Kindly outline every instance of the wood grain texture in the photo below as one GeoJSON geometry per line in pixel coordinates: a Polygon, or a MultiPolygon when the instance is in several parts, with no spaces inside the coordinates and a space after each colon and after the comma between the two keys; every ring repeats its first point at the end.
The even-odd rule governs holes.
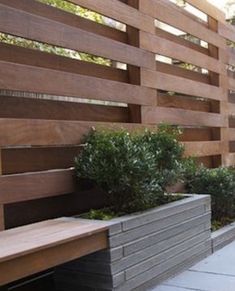
{"type": "Polygon", "coordinates": [[[80,5],[89,9],[97,12],[114,19],[118,21],[126,24],[141,30],[150,32],[154,32],[154,26],[151,24],[154,23],[154,18],[141,12],[136,9],[117,0],[95,0],[97,1],[89,0],[70,0],[70,2],[80,5]]]}
{"type": "Polygon", "coordinates": [[[141,2],[142,11],[151,16],[156,18],[161,21],[179,29],[190,34],[199,38],[200,39],[210,43],[216,46],[223,46],[223,40],[221,36],[214,32],[210,30],[202,24],[191,17],[191,15],[186,15],[182,13],[182,9],[171,3],[167,1],[161,0],[151,0],[147,1],[143,0],[141,2]]]}
{"type": "Polygon", "coordinates": [[[227,157],[227,164],[228,166],[232,166],[233,167],[235,163],[235,153],[229,153],[227,157]]]}
{"type": "Polygon", "coordinates": [[[200,52],[198,52],[190,48],[181,45],[169,40],[162,38],[158,36],[153,36],[151,33],[141,32],[140,41],[141,39],[141,47],[149,51],[175,59],[191,64],[193,64],[199,67],[204,68],[217,73],[220,73],[221,70],[219,65],[219,61],[211,57],[200,52]]]}
{"type": "Polygon", "coordinates": [[[29,39],[31,39],[65,48],[67,48],[99,56],[117,61],[134,65],[152,68],[151,55],[150,53],[123,43],[89,32],[83,30],[79,28],[72,27],[66,24],[60,23],[51,19],[26,12],[22,10],[18,10],[6,5],[1,4],[0,0],[0,23],[1,31],[5,33],[11,34],[29,39]],[[14,22],[9,22],[8,19],[14,19],[14,22]],[[30,25],[30,31],[28,28],[30,25]]]}
{"type": "Polygon", "coordinates": [[[181,136],[180,137],[180,141],[186,142],[203,141],[209,141],[213,139],[212,134],[212,130],[219,130],[219,128],[196,127],[192,127],[186,128],[188,127],[184,128],[183,127],[183,132],[181,136]]]}
{"type": "Polygon", "coordinates": [[[5,62],[0,62],[0,76],[1,74],[0,87],[3,89],[9,89],[18,91],[35,92],[52,95],[80,97],[80,98],[104,100],[105,101],[112,101],[136,104],[144,104],[146,105],[155,104],[155,90],[139,86],[92,77],[47,69],[5,62]]]}
{"type": "Polygon", "coordinates": [[[208,49],[192,42],[187,40],[182,37],[180,37],[164,30],[160,28],[156,27],[155,31],[155,35],[159,37],[163,38],[183,46],[186,47],[193,49],[195,51],[201,52],[202,53],[209,56],[208,49]]]}
{"type": "Polygon", "coordinates": [[[229,140],[231,141],[235,141],[235,128],[230,128],[229,131],[229,140]]]}
{"type": "Polygon", "coordinates": [[[1,0],[1,4],[5,4],[17,9],[23,10],[27,12],[35,14],[39,16],[46,17],[55,21],[66,24],[70,26],[75,27],[104,36],[112,39],[126,43],[127,41],[127,35],[125,32],[121,31],[109,26],[100,24],[96,22],[87,19],[62,10],[63,9],[58,9],[49,5],[46,5],[37,1],[33,0],[29,2],[28,0],[20,0],[22,1],[14,0],[9,1],[7,0],[1,0]]]}
{"type": "Polygon", "coordinates": [[[211,110],[210,102],[209,102],[205,100],[197,100],[200,98],[190,98],[189,96],[177,95],[169,95],[158,92],[158,106],[162,107],[179,108],[187,110],[201,111],[204,112],[210,112],[211,110]]]}
{"type": "Polygon", "coordinates": [[[216,86],[201,83],[191,80],[186,79],[181,77],[174,76],[167,74],[153,71],[144,69],[142,69],[142,86],[146,86],[152,88],[175,92],[178,93],[182,93],[188,95],[201,97],[210,99],[215,100],[220,100],[223,98],[222,89],[216,86]]]}
{"type": "Polygon", "coordinates": [[[4,96],[0,96],[0,118],[14,118],[37,119],[60,120],[75,120],[92,121],[115,122],[129,122],[129,112],[127,107],[110,106],[102,105],[98,105],[86,103],[81,103],[61,101],[57,101],[45,100],[34,98],[14,97],[4,96]]]}
{"type": "Polygon", "coordinates": [[[143,119],[143,123],[157,124],[162,122],[166,122],[170,124],[179,125],[203,126],[216,127],[226,127],[226,118],[220,114],[212,113],[207,113],[196,111],[180,109],[171,108],[157,107],[153,107],[143,106],[142,109],[144,118],[143,119]]]}
{"type": "Polygon", "coordinates": [[[71,194],[66,194],[58,196],[49,197],[41,199],[36,199],[27,201],[8,204],[5,205],[5,228],[9,229],[17,227],[50,219],[61,217],[69,217],[83,213],[87,212],[90,209],[99,209],[105,207],[106,198],[105,193],[98,188],[93,185],[86,183],[77,185],[75,193],[71,194]]]}
{"type": "Polygon", "coordinates": [[[187,1],[188,3],[200,10],[204,13],[212,17],[217,20],[222,21],[220,22],[225,22],[225,14],[219,9],[214,5],[206,1],[188,0],[187,1]]]}
{"type": "Polygon", "coordinates": [[[230,77],[228,77],[228,85],[229,89],[234,91],[235,89],[235,79],[230,77]]]}
{"type": "Polygon", "coordinates": [[[126,70],[117,69],[115,68],[84,61],[77,60],[66,57],[56,55],[51,53],[41,52],[33,49],[29,49],[15,46],[3,43],[0,43],[0,60],[13,63],[17,63],[32,66],[34,66],[51,69],[67,72],[95,77],[122,82],[128,82],[128,75],[126,70]]]}
{"type": "Polygon", "coordinates": [[[12,119],[2,118],[0,121],[0,146],[20,146],[31,145],[35,146],[70,145],[79,145],[85,133],[86,134],[94,127],[98,129],[107,128],[114,129],[127,128],[131,130],[139,129],[143,129],[148,125],[142,124],[120,123],[89,122],[77,121],[61,121],[53,120],[19,119],[12,119]]]}
{"type": "Polygon", "coordinates": [[[190,156],[199,157],[211,156],[215,155],[219,155],[222,153],[222,149],[223,150],[221,141],[204,141],[202,142],[186,142],[185,145],[185,151],[184,155],[190,157],[190,156]]]}
{"type": "Polygon", "coordinates": [[[203,74],[198,72],[183,68],[176,65],[169,64],[158,61],[156,63],[156,70],[163,73],[170,74],[176,76],[183,77],[183,78],[192,80],[208,84],[210,84],[210,80],[208,75],[207,74],[203,74]]]}
{"type": "Polygon", "coordinates": [[[230,40],[234,42],[235,40],[235,28],[231,25],[230,25],[227,23],[223,23],[219,22],[218,25],[218,32],[221,36],[222,37],[228,40],[230,40]]]}
{"type": "Polygon", "coordinates": [[[107,228],[107,224],[103,223],[95,223],[73,219],[61,218],[62,219],[51,220],[18,228],[11,230],[5,231],[1,233],[0,272],[1,272],[0,285],[3,285],[21,278],[72,260],[93,252],[107,248],[107,236],[106,232],[107,228]],[[18,244],[14,244],[17,240],[18,244]]]}
{"type": "Polygon", "coordinates": [[[233,48],[228,47],[227,50],[226,55],[227,53],[228,59],[228,64],[233,65],[235,65],[235,49],[233,48]]]}
{"type": "Polygon", "coordinates": [[[69,169],[63,170],[53,170],[41,172],[36,172],[19,174],[11,175],[4,175],[0,176],[0,204],[5,204],[36,199],[56,196],[73,193],[75,189],[75,182],[73,170],[69,169]]]}
{"type": "Polygon", "coordinates": [[[59,146],[55,147],[51,146],[49,147],[20,147],[6,148],[2,149],[2,173],[5,175],[10,174],[14,174],[28,172],[43,171],[53,169],[65,169],[74,166],[74,157],[78,155],[81,149],[81,146],[66,146],[68,147],[59,146]]]}

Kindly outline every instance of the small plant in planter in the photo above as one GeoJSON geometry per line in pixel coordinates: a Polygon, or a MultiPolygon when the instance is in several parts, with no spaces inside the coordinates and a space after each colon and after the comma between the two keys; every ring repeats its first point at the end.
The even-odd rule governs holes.
{"type": "Polygon", "coordinates": [[[93,181],[105,191],[109,208],[99,211],[94,211],[90,213],[92,218],[112,217],[118,215],[140,211],[165,203],[174,197],[165,195],[166,187],[175,183],[180,174],[183,151],[183,146],[177,140],[180,133],[179,130],[162,124],[157,130],[153,131],[147,129],[143,132],[136,132],[130,133],[124,129],[119,131],[103,130],[93,130],[89,135],[85,137],[83,150],[75,160],[77,177],[80,179],[88,179],[93,181]]]}
{"type": "MultiPolygon", "coordinates": [[[[174,274],[176,268],[188,266],[189,261],[194,263],[200,258],[204,257],[211,253],[210,223],[210,197],[206,195],[181,195],[177,197],[173,195],[166,194],[166,188],[177,181],[182,173],[182,164],[183,146],[177,140],[179,134],[178,130],[168,126],[162,126],[154,131],[148,130],[130,133],[125,130],[114,131],[106,130],[94,130],[84,139],[84,148],[76,159],[76,172],[79,180],[90,179],[103,189],[106,194],[108,204],[105,209],[93,210],[87,215],[81,218],[112,220],[107,223],[108,227],[108,249],[92,254],[61,268],[58,277],[58,286],[66,286],[65,290],[80,290],[86,287],[90,290],[122,290],[129,291],[138,288],[145,291],[144,284],[152,280],[158,280],[174,274]],[[124,215],[133,212],[138,212],[130,215],[124,215]],[[154,207],[163,204],[166,204],[160,207],[154,207]],[[165,203],[178,200],[172,203],[165,203]]],[[[96,221],[97,224],[107,225],[105,223],[96,221]]]]}
{"type": "Polygon", "coordinates": [[[201,165],[197,166],[193,160],[188,160],[185,166],[185,185],[187,190],[191,193],[203,194],[207,193],[211,195],[212,201],[212,225],[214,230],[219,228],[229,223],[235,219],[235,171],[231,168],[221,167],[213,169],[209,169],[201,165]]]}

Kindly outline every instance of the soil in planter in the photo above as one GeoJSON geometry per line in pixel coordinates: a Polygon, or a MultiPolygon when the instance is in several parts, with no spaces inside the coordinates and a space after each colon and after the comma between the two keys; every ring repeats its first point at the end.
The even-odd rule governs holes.
{"type": "MultiPolygon", "coordinates": [[[[98,209],[92,209],[88,212],[80,215],[81,218],[89,219],[104,220],[108,220],[129,214],[132,214],[129,212],[116,212],[110,207],[104,207],[106,208],[98,209]]],[[[154,206],[155,207],[156,207],[185,198],[185,197],[181,196],[181,194],[176,194],[172,195],[168,194],[164,196],[159,203],[154,206]]]]}

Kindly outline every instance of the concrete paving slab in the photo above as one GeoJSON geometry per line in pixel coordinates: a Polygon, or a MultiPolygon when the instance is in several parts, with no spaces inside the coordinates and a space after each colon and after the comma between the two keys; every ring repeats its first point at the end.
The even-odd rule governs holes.
{"type": "Polygon", "coordinates": [[[148,290],[151,291],[205,291],[235,291],[235,242],[232,243],[200,262],[195,265],[188,270],[184,272],[173,278],[166,281],[161,285],[148,290]]]}
{"type": "Polygon", "coordinates": [[[150,290],[155,291],[199,291],[196,289],[191,289],[178,287],[172,286],[164,286],[166,285],[162,286],[164,285],[157,287],[153,289],[150,290]]]}
{"type": "MultiPolygon", "coordinates": [[[[191,268],[189,269],[195,271],[214,273],[217,274],[222,274],[226,275],[235,276],[235,242],[232,242],[232,243],[220,250],[215,253],[211,256],[205,259],[197,264],[191,268]]],[[[235,291],[235,287],[234,285],[234,289],[235,291]]]]}
{"type": "Polygon", "coordinates": [[[164,285],[171,286],[181,287],[191,289],[189,288],[194,289],[202,291],[234,291],[235,289],[235,277],[215,274],[198,272],[192,271],[187,271],[168,281],[166,281],[164,285]]]}

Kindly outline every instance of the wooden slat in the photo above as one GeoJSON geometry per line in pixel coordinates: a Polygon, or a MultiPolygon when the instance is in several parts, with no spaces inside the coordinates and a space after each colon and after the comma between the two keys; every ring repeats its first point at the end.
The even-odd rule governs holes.
{"type": "MultiPolygon", "coordinates": [[[[212,128],[194,128],[190,127],[188,128],[183,128],[183,133],[180,137],[180,140],[186,142],[203,141],[208,141],[212,140],[212,128]]],[[[217,130],[219,130],[218,127],[217,130]]]]}
{"type": "Polygon", "coordinates": [[[13,228],[31,223],[33,223],[59,217],[65,217],[76,215],[87,212],[90,209],[99,209],[104,207],[106,202],[106,195],[98,187],[94,187],[90,184],[80,183],[79,184],[76,191],[72,194],[67,194],[59,196],[48,197],[48,198],[32,200],[18,203],[9,204],[5,205],[5,223],[6,229],[13,228]]]}
{"type": "Polygon", "coordinates": [[[128,75],[126,70],[116,69],[116,68],[100,65],[93,63],[82,61],[77,60],[48,53],[20,47],[15,46],[2,43],[0,43],[0,60],[8,62],[17,63],[26,65],[35,66],[51,69],[73,73],[91,76],[106,79],[123,82],[128,82],[128,75]]]}
{"type": "Polygon", "coordinates": [[[168,40],[173,41],[173,42],[181,45],[192,49],[202,53],[206,55],[208,55],[208,49],[192,42],[183,38],[168,32],[162,29],[158,28],[157,27],[155,31],[155,35],[156,35],[160,37],[168,40]]]}
{"type": "Polygon", "coordinates": [[[126,128],[130,129],[141,128],[145,128],[147,125],[120,123],[111,123],[76,121],[66,121],[26,119],[10,119],[4,118],[0,120],[0,146],[4,146],[15,145],[19,146],[22,145],[47,146],[54,145],[75,145],[80,144],[82,137],[90,131],[92,127],[99,128],[106,128],[115,129],[126,128]]]}
{"type": "Polygon", "coordinates": [[[235,141],[235,128],[230,128],[229,131],[229,137],[230,141],[235,141]]]}
{"type": "Polygon", "coordinates": [[[50,268],[55,266],[72,260],[107,247],[107,235],[106,230],[108,225],[103,223],[100,224],[88,222],[83,222],[80,220],[63,218],[51,221],[45,221],[45,222],[7,231],[1,233],[0,273],[1,271],[0,286],[24,277],[50,268]]]}
{"type": "Polygon", "coordinates": [[[220,64],[219,61],[200,52],[194,50],[190,48],[185,47],[172,41],[167,40],[157,36],[153,36],[153,35],[145,32],[141,32],[141,42],[142,48],[146,49],[146,50],[154,52],[154,53],[162,55],[188,63],[193,64],[199,67],[204,68],[217,73],[221,72],[220,64]]]}
{"type": "Polygon", "coordinates": [[[228,101],[231,103],[235,103],[235,93],[231,92],[228,92],[228,101]]]}
{"type": "Polygon", "coordinates": [[[148,1],[142,0],[142,8],[145,13],[149,15],[158,19],[159,20],[177,28],[181,30],[199,38],[200,39],[210,43],[216,46],[223,46],[223,40],[221,36],[205,27],[205,26],[196,21],[190,17],[182,13],[182,10],[175,5],[167,1],[161,0],[150,0],[148,1]]]}
{"type": "Polygon", "coordinates": [[[235,28],[231,25],[227,23],[223,23],[219,22],[218,27],[218,33],[223,37],[226,39],[230,40],[234,42],[235,42],[235,28]]]}
{"type": "Polygon", "coordinates": [[[234,116],[230,116],[229,119],[229,127],[231,128],[235,128],[235,117],[234,116]]]}
{"type": "MultiPolygon", "coordinates": [[[[234,48],[229,48],[228,46],[227,51],[226,53],[228,57],[228,64],[233,65],[235,65],[235,52],[234,48]]],[[[235,31],[234,32],[235,34],[235,31]]]]}
{"type": "Polygon", "coordinates": [[[9,174],[15,174],[19,173],[28,172],[43,171],[53,169],[63,169],[68,168],[74,166],[74,157],[77,156],[81,149],[81,146],[69,146],[65,147],[30,147],[2,148],[2,172],[4,175],[9,174]]]}
{"type": "Polygon", "coordinates": [[[228,85],[229,89],[234,91],[235,89],[235,79],[228,77],[228,85]]]}
{"type": "Polygon", "coordinates": [[[99,105],[80,103],[61,101],[55,101],[32,98],[18,97],[0,96],[0,118],[14,118],[37,119],[60,120],[76,120],[91,121],[118,122],[128,122],[129,118],[128,108],[126,107],[99,105]]]}
{"type": "Polygon", "coordinates": [[[235,72],[230,70],[227,70],[227,75],[230,79],[231,78],[235,79],[235,72]]]}
{"type": "Polygon", "coordinates": [[[142,69],[142,85],[145,86],[158,89],[169,91],[186,94],[187,95],[202,97],[214,100],[221,100],[223,96],[221,88],[214,86],[197,82],[192,80],[188,80],[184,78],[170,75],[165,73],[155,72],[150,70],[142,69]]]}
{"type": "Polygon", "coordinates": [[[155,103],[155,91],[151,89],[124,83],[86,76],[64,72],[42,68],[4,62],[0,62],[0,73],[1,77],[0,86],[3,89],[9,89],[18,91],[35,92],[47,94],[69,96],[110,101],[122,102],[134,104],[144,104],[149,105],[155,103]]]}
{"type": "Polygon", "coordinates": [[[22,10],[18,10],[6,5],[0,4],[0,26],[2,32],[11,34],[29,39],[37,40],[43,42],[55,45],[61,47],[68,48],[91,54],[100,56],[114,60],[138,66],[148,67],[152,68],[152,63],[151,54],[143,50],[90,32],[61,23],[55,21],[50,19],[26,12],[22,10]],[[14,22],[9,22],[8,19],[14,19],[14,22]]]}
{"type": "Polygon", "coordinates": [[[14,0],[9,1],[7,0],[1,0],[1,3],[4,4],[26,11],[30,13],[34,13],[40,16],[49,18],[59,22],[91,32],[122,42],[127,42],[127,34],[124,32],[105,25],[100,24],[89,20],[74,14],[66,12],[60,9],[55,8],[49,5],[46,5],[34,0],[29,1],[27,0],[20,0],[22,1],[14,0]]]}
{"type": "Polygon", "coordinates": [[[173,95],[169,95],[163,94],[158,92],[158,106],[174,108],[179,108],[187,110],[193,110],[197,111],[210,112],[211,110],[210,102],[202,100],[198,100],[195,98],[191,98],[187,96],[173,95]]]}
{"type": "Polygon", "coordinates": [[[235,104],[233,103],[229,103],[228,107],[228,111],[229,115],[233,115],[234,117],[235,113],[235,104]]]}
{"type": "Polygon", "coordinates": [[[184,155],[187,156],[203,157],[206,156],[220,155],[222,152],[222,143],[219,141],[205,141],[201,142],[186,142],[185,145],[185,151],[184,155]]]}
{"type": "Polygon", "coordinates": [[[164,122],[176,125],[201,126],[218,127],[222,127],[226,125],[226,121],[224,117],[219,114],[213,113],[207,113],[195,111],[180,109],[170,108],[142,106],[142,112],[144,117],[142,122],[152,124],[164,122]]]}
{"type": "Polygon", "coordinates": [[[221,11],[223,10],[218,9],[218,8],[207,1],[189,0],[187,0],[188,3],[200,10],[206,14],[217,20],[222,21],[220,22],[225,22],[225,14],[221,11]]]}
{"type": "Polygon", "coordinates": [[[226,161],[227,166],[231,166],[234,167],[235,163],[235,153],[229,153],[227,156],[227,163],[226,161]]]}
{"type": "Polygon", "coordinates": [[[235,141],[230,141],[229,144],[229,151],[233,153],[235,152],[235,141]]]}
{"type": "MultiPolygon", "coordinates": [[[[94,127],[98,129],[106,128],[115,129],[126,128],[129,130],[143,129],[147,127],[151,128],[155,128],[155,126],[146,124],[110,123],[91,122],[73,121],[65,121],[43,120],[12,119],[0,119],[0,146],[13,145],[47,145],[45,146],[54,145],[75,145],[80,144],[82,138],[86,134],[94,127]]],[[[206,129],[200,129],[201,133],[194,133],[199,129],[193,129],[185,129],[188,135],[191,130],[193,135],[200,140],[207,140],[210,136],[206,129]]],[[[185,141],[190,139],[185,137],[185,141]]]]}
{"type": "Polygon", "coordinates": [[[154,23],[154,18],[140,12],[136,9],[123,3],[117,0],[95,0],[97,1],[89,0],[70,0],[72,3],[80,5],[89,9],[97,12],[111,18],[144,31],[146,31],[154,33],[154,26],[150,23],[154,23]]]}
{"type": "Polygon", "coordinates": [[[196,81],[201,82],[208,84],[210,84],[210,80],[208,75],[197,72],[191,70],[185,69],[181,67],[174,65],[169,64],[161,62],[157,62],[156,65],[157,72],[158,71],[164,73],[173,75],[196,81]]]}
{"type": "Polygon", "coordinates": [[[72,193],[74,190],[74,183],[73,170],[69,169],[64,170],[55,170],[40,172],[29,173],[10,175],[4,175],[0,176],[0,204],[6,204],[36,199],[57,196],[72,193]]]}

